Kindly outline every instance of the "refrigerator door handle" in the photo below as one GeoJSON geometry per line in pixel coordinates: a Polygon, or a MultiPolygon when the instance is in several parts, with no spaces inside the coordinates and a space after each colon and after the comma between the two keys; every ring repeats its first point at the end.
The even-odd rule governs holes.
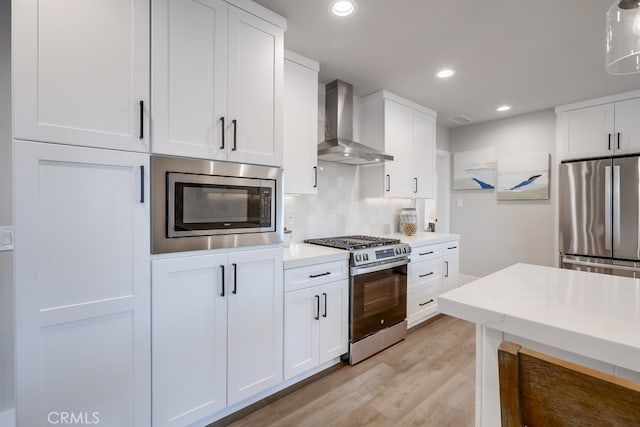
{"type": "Polygon", "coordinates": [[[615,250],[619,249],[620,243],[620,177],[620,166],[615,164],[613,171],[613,249],[615,250]]]}
{"type": "Polygon", "coordinates": [[[605,166],[605,231],[605,250],[611,250],[611,226],[612,212],[611,177],[611,166],[605,166]]]}

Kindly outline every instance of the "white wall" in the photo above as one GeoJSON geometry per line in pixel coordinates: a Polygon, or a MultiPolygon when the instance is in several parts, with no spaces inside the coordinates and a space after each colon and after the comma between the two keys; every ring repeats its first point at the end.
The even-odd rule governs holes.
{"type": "Polygon", "coordinates": [[[446,151],[450,151],[450,130],[437,124],[436,129],[436,145],[437,149],[446,151]]]}
{"type": "MultiPolygon", "coordinates": [[[[11,112],[11,48],[10,44],[11,34],[10,15],[11,1],[0,1],[0,225],[12,225],[12,195],[11,112]]],[[[14,355],[13,334],[14,324],[13,301],[13,271],[12,267],[13,257],[12,252],[0,252],[0,413],[14,407],[14,355]]]]}
{"type": "MultiPolygon", "coordinates": [[[[518,262],[553,266],[557,257],[554,251],[554,218],[553,193],[550,200],[534,201],[498,201],[494,190],[476,190],[452,191],[450,208],[451,222],[451,232],[461,234],[460,272],[464,274],[474,276],[483,276],[518,262]],[[457,208],[457,200],[462,200],[464,207],[457,208]]],[[[489,147],[495,147],[496,156],[519,153],[548,153],[555,156],[555,115],[552,109],[540,112],[484,123],[455,128],[450,131],[451,153],[489,147]]],[[[551,182],[558,178],[551,173],[551,182]]]]}

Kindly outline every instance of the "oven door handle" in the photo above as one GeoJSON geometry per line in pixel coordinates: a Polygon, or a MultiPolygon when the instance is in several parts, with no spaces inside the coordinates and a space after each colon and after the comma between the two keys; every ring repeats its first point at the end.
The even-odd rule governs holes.
{"type": "Polygon", "coordinates": [[[391,262],[379,264],[372,266],[366,267],[368,266],[358,267],[351,267],[350,272],[350,276],[355,276],[384,270],[400,266],[406,265],[410,262],[408,258],[403,258],[402,260],[391,262]]]}

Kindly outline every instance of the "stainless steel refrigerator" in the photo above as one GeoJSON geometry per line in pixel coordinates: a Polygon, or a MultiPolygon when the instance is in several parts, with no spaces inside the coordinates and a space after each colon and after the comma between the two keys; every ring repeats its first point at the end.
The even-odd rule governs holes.
{"type": "Polygon", "coordinates": [[[559,179],[559,214],[561,267],[566,268],[632,277],[640,277],[640,156],[562,162],[560,166],[559,179]]]}

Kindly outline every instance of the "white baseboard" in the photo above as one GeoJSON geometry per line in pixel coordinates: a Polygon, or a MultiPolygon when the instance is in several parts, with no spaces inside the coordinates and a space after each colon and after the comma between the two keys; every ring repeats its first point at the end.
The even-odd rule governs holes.
{"type": "Polygon", "coordinates": [[[464,285],[468,283],[478,279],[478,277],[468,275],[460,274],[459,273],[459,278],[460,286],[464,285]]]}
{"type": "Polygon", "coordinates": [[[0,413],[0,427],[15,427],[16,425],[15,415],[15,411],[16,410],[13,409],[0,413]]]}

